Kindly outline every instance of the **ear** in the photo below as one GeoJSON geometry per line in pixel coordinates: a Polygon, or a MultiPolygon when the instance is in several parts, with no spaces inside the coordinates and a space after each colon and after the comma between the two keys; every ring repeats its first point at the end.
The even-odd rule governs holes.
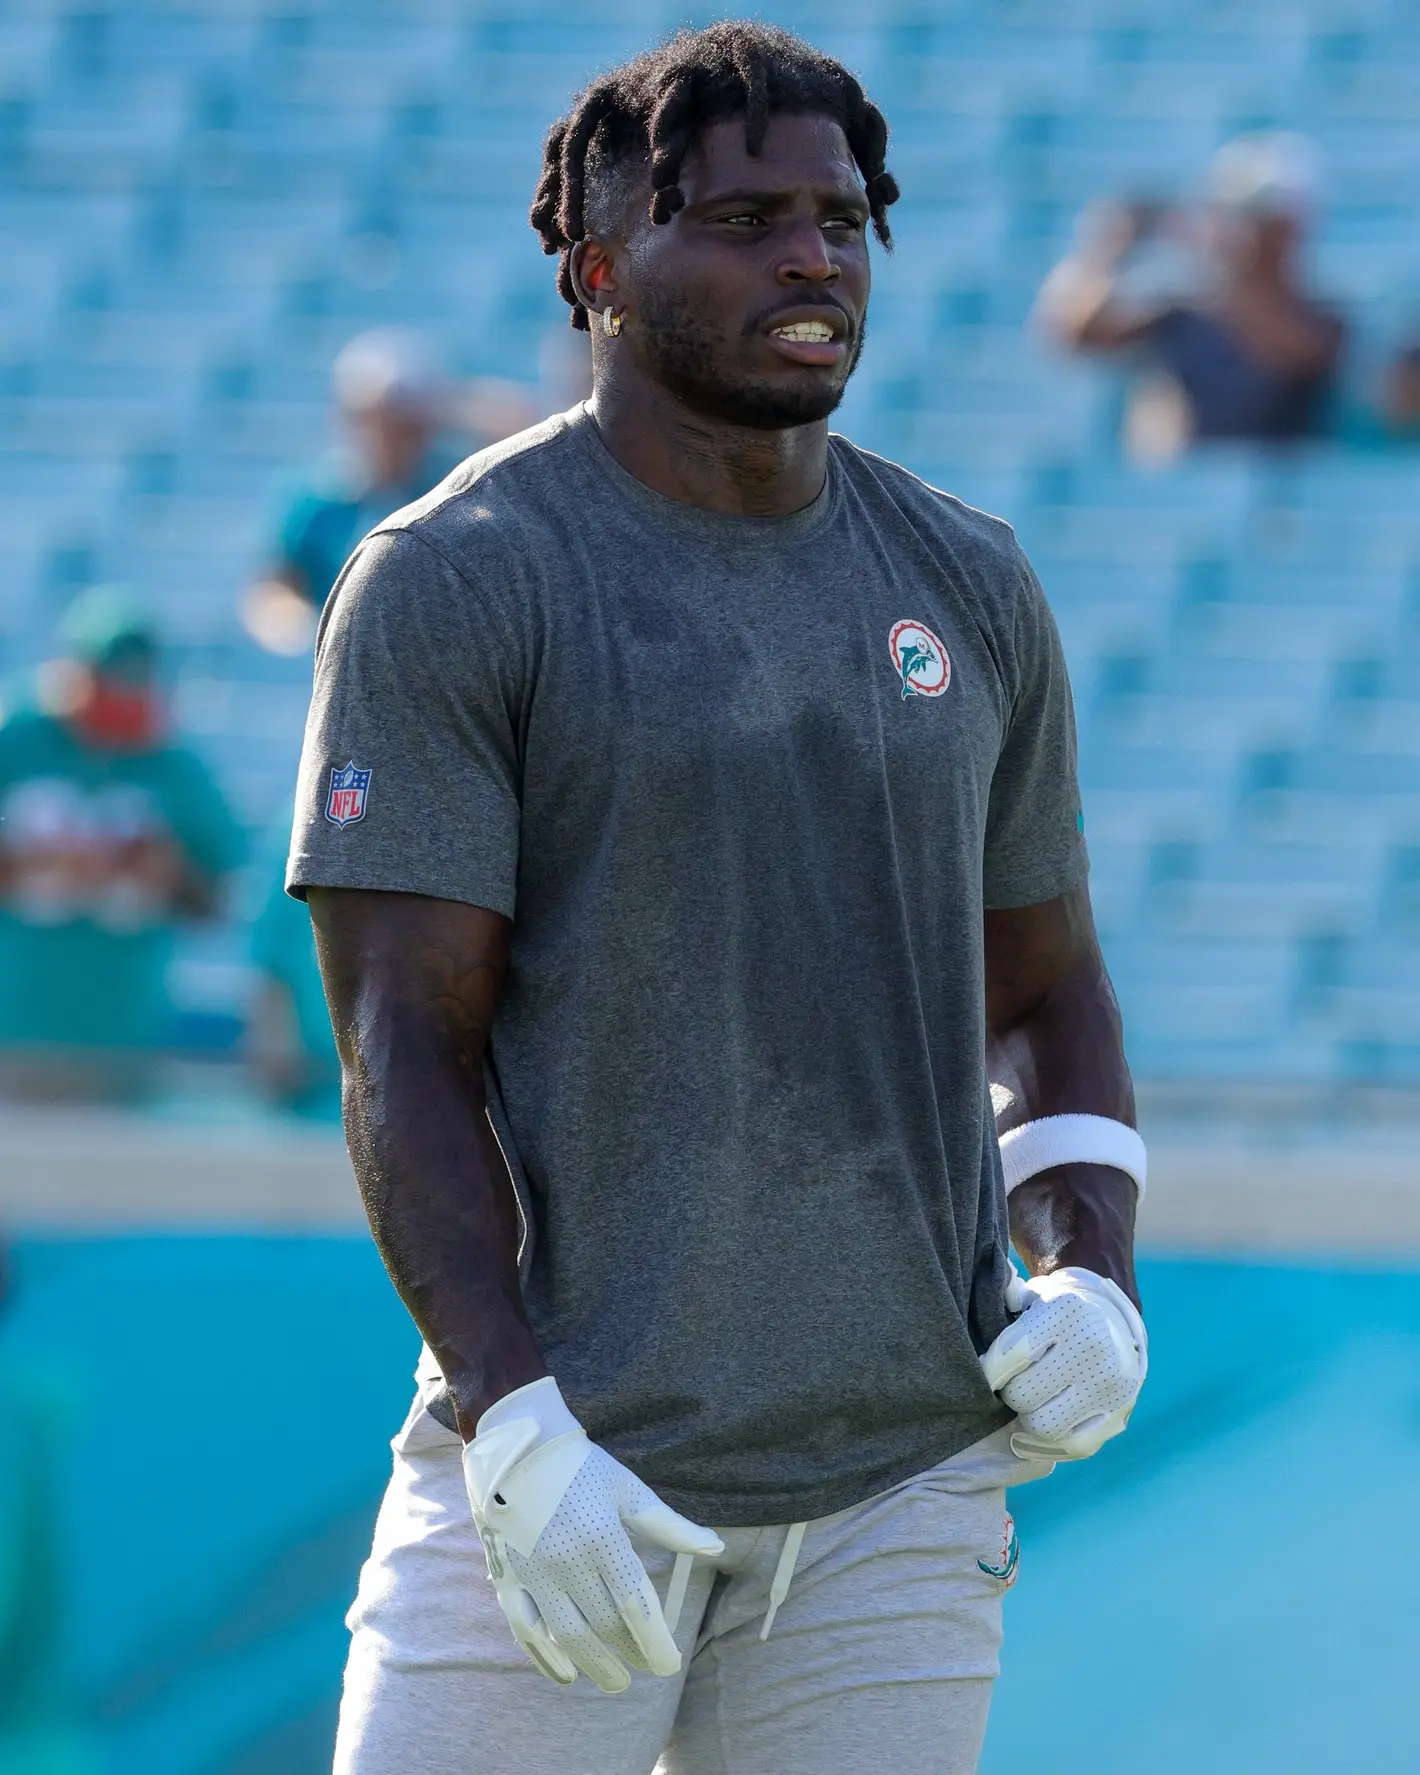
{"type": "Polygon", "coordinates": [[[614,249],[611,243],[597,236],[592,236],[572,246],[569,268],[574,289],[579,299],[589,311],[598,313],[619,299],[620,285],[616,274],[614,249]]]}

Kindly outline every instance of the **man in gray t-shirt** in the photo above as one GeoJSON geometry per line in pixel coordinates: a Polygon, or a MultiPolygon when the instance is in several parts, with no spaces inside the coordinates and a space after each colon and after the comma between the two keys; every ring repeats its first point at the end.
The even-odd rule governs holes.
{"type": "MultiPolygon", "coordinates": [[[[322,624],[288,882],[311,900],[346,1078],[346,1129],[376,1239],[427,1344],[421,1391],[357,1614],[340,1768],[463,1770],[453,1754],[411,1744],[412,1719],[515,1716],[470,1646],[464,1678],[414,1698],[393,1674],[429,1660],[379,1609],[428,1582],[432,1519],[482,1537],[497,1604],[543,1674],[626,1688],[665,1715],[623,1767],[643,1772],[675,1738],[680,1655],[645,1572],[674,1553],[669,1615],[704,1566],[703,1609],[737,1570],[734,1533],[788,1524],[768,1613],[784,1602],[815,1525],[940,1475],[941,1494],[997,1488],[1122,1426],[1143,1368],[1130,1262],[1132,1098],[1088,909],[1069,686],[1052,617],[1010,529],[826,430],[863,338],[870,221],[887,234],[882,122],[843,96],[849,75],[781,32],[733,24],[680,40],[603,80],[585,176],[555,133],[533,221],[561,256],[576,319],[594,318],[594,400],[477,456],[368,536],[347,565],[322,624]],[[987,1050],[1008,1112],[1037,1145],[1056,1117],[1103,1125],[1080,1146],[1046,1145],[1007,1217],[987,1050]],[[676,159],[655,140],[656,97],[695,67],[703,106],[676,159]],[[1028,1297],[1006,1257],[1010,1233],[1043,1283],[1028,1297]],[[446,1457],[437,1483],[414,1460],[434,1446],[446,1457]]],[[[612,1768],[555,1690],[536,1703],[556,1768],[612,1768]]],[[[962,1545],[972,1585],[1009,1583],[1016,1561],[1009,1525],[996,1545],[962,1545]]],[[[805,1768],[858,1766],[849,1740],[809,1738],[805,1768]]],[[[985,1703],[954,1731],[953,1769],[973,1767],[985,1703]]],[[[753,1767],[789,1770],[785,1749],[756,1744],[753,1767]]],[[[480,1643],[487,1623],[468,1620],[445,1636],[480,1643]]]]}

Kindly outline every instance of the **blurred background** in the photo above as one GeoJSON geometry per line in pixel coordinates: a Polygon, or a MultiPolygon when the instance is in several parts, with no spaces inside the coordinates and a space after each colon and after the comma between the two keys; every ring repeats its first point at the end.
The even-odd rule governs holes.
{"type": "MultiPolygon", "coordinates": [[[[0,1284],[0,1775],[316,1775],[328,1767],[343,1629],[418,1344],[368,1245],[336,1122],[336,1073],[304,910],[280,895],[280,868],[318,607],[353,540],[469,451],[581,398],[588,367],[525,218],[546,127],[590,74],[699,14],[641,0],[0,0],[0,1216],[10,1248],[0,1284]]],[[[1154,1368],[1128,1438],[1015,1499],[1024,1552],[984,1771],[1004,1775],[1042,1752],[1066,1775],[1333,1773],[1412,1761],[1420,1401],[1420,12],[1414,0],[826,0],[764,9],[858,70],[892,123],[898,252],[877,266],[872,335],[841,429],[1018,526],[1058,614],[1075,680],[1096,913],[1124,1009],[1154,1173],[1141,1227],[1154,1368]]]]}

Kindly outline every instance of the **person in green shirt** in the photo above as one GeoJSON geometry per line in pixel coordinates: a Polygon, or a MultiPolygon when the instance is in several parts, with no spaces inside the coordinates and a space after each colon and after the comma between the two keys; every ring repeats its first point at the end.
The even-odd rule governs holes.
{"type": "Polygon", "coordinates": [[[368,530],[433,487],[454,467],[463,451],[447,447],[450,433],[469,433],[468,442],[490,443],[530,425],[539,414],[529,392],[515,383],[485,378],[459,385],[446,376],[428,339],[412,329],[385,326],[359,334],[345,345],[333,364],[332,385],[343,447],[319,461],[305,477],[285,484],[278,497],[265,567],[243,598],[241,616],[249,635],[268,651],[295,656],[310,647],[321,608],[350,553],[368,530]]]}
{"type": "Polygon", "coordinates": [[[166,967],[177,922],[216,913],[223,878],[242,861],[242,835],[216,783],[195,754],[168,736],[159,681],[160,646],[155,627],[120,588],[94,588],[71,605],[61,630],[66,655],[41,673],[34,698],[0,721],[0,1094],[47,1099],[125,1099],[145,1094],[164,1032],[166,967]]]}
{"type": "Polygon", "coordinates": [[[251,960],[257,979],[248,1019],[247,1048],[249,1061],[267,1095],[277,1106],[314,1121],[338,1121],[341,1111],[340,1067],[324,993],[310,917],[306,905],[285,893],[286,861],[294,809],[292,805],[269,837],[262,877],[263,897],[251,931],[251,960]]]}

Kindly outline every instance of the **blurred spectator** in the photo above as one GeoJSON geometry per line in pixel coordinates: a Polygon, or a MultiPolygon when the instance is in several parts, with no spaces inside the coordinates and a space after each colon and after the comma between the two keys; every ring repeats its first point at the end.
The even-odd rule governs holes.
{"type": "Polygon", "coordinates": [[[1156,204],[1102,204],[1087,211],[1075,252],[1052,272],[1041,292],[1038,315],[1052,334],[1070,349],[1101,354],[1128,353],[1142,371],[1133,391],[1125,436],[1132,453],[1150,459],[1165,459],[1196,440],[1290,441],[1320,432],[1346,332],[1340,313],[1313,298],[1302,285],[1301,263],[1318,195],[1319,167],[1312,145],[1300,137],[1277,131],[1239,137],[1218,152],[1209,175],[1206,208],[1200,216],[1170,210],[1156,204]]]}
{"type": "MultiPolygon", "coordinates": [[[[98,1764],[91,1745],[75,1721],[64,1671],[64,1579],[57,1494],[58,1463],[79,1403],[60,1382],[15,1360],[0,1344],[0,1770],[6,1775],[97,1775],[98,1764]]],[[[0,1247],[0,1317],[8,1309],[10,1271],[0,1247]]]]}
{"type": "Polygon", "coordinates": [[[293,814],[289,810],[270,841],[262,875],[263,900],[252,930],[252,961],[257,977],[247,1032],[247,1057],[259,1081],[274,1103],[299,1115],[320,1120],[338,1120],[340,1113],[340,1069],[318,965],[312,925],[306,905],[285,893],[285,869],[293,814]]]}
{"type": "Polygon", "coordinates": [[[61,630],[66,656],[41,672],[35,699],[0,722],[0,1093],[50,1099],[125,1099],[144,1093],[163,1034],[165,969],[175,922],[214,913],[222,877],[240,861],[240,834],[218,789],[197,757],[168,738],[158,677],[160,654],[156,629],[120,589],[109,587],[86,592],[69,610],[61,630]]]}
{"type": "Polygon", "coordinates": [[[1382,417],[1388,433],[1393,437],[1410,440],[1420,439],[1420,342],[1410,342],[1398,352],[1387,369],[1382,388],[1382,417]]]}
{"type": "Polygon", "coordinates": [[[310,645],[321,606],[356,542],[373,526],[435,485],[456,463],[459,452],[440,449],[440,438],[448,428],[470,434],[480,444],[489,443],[535,422],[536,404],[515,384],[486,379],[459,386],[447,380],[428,341],[416,332],[391,326],[357,335],[337,355],[331,381],[346,447],[318,465],[307,481],[288,491],[274,526],[275,533],[263,577],[246,592],[242,613],[246,629],[259,644],[273,652],[297,655],[310,645]]]}

